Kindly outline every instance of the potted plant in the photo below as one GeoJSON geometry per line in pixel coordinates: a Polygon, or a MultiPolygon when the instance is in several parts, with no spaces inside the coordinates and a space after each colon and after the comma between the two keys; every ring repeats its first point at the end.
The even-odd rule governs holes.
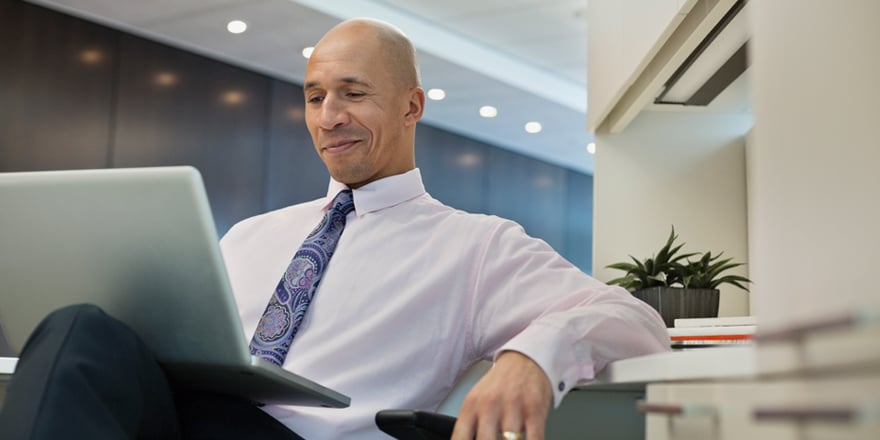
{"type": "Polygon", "coordinates": [[[684,244],[676,244],[677,237],[673,227],[669,237],[663,247],[652,257],[640,260],[630,255],[631,262],[622,262],[609,265],[606,267],[625,271],[624,276],[611,280],[608,284],[619,285],[630,291],[633,295],[649,304],[659,312],[668,327],[673,327],[675,318],[716,317],[718,312],[719,293],[718,286],[727,283],[748,291],[746,284],[752,282],[744,276],[724,274],[727,270],[743,265],[743,263],[734,263],[731,258],[720,259],[723,253],[714,255],[710,252],[702,253],[679,253],[684,244]]]}

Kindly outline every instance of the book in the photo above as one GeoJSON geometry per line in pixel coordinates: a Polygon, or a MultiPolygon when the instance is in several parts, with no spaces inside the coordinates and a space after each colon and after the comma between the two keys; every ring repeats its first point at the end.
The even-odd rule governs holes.
{"type": "Polygon", "coordinates": [[[757,328],[757,325],[726,325],[724,326],[686,327],[679,327],[667,329],[670,336],[670,342],[672,346],[713,346],[735,344],[751,344],[757,328]]]}
{"type": "Polygon", "coordinates": [[[674,320],[674,328],[697,327],[708,327],[731,326],[754,326],[758,324],[755,316],[735,316],[733,317],[697,318],[679,318],[674,320]]]}

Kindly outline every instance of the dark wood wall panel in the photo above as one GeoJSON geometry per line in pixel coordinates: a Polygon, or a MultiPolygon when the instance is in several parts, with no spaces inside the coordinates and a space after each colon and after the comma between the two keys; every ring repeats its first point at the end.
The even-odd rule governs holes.
{"type": "Polygon", "coordinates": [[[116,33],[100,26],[17,1],[2,0],[0,4],[0,26],[3,35],[0,39],[0,172],[9,171],[90,168],[102,168],[107,166],[109,126],[113,84],[116,33]]]}
{"type": "Polygon", "coordinates": [[[451,206],[470,212],[486,212],[486,172],[488,161],[487,147],[473,140],[423,124],[416,128],[416,164],[420,168],[426,188],[433,197],[451,206]]]}
{"type": "Polygon", "coordinates": [[[304,98],[302,88],[279,80],[273,80],[272,105],[270,125],[269,152],[266,165],[267,175],[266,210],[271,210],[325,196],[330,175],[315,150],[306,126],[304,116],[304,98]]]}
{"type": "Polygon", "coordinates": [[[219,232],[224,233],[234,222],[262,211],[263,169],[267,137],[270,79],[260,75],[136,37],[122,36],[120,42],[119,89],[116,110],[114,145],[112,166],[119,167],[178,165],[193,165],[201,171],[212,203],[219,232]]]}

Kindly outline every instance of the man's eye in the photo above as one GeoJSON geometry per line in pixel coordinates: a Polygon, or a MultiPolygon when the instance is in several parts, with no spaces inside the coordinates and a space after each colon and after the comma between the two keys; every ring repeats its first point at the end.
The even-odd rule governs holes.
{"type": "Polygon", "coordinates": [[[365,96],[365,93],[352,91],[353,92],[349,92],[346,94],[350,97],[360,97],[365,96]]]}
{"type": "Polygon", "coordinates": [[[314,96],[309,98],[307,102],[310,103],[319,103],[323,101],[323,96],[314,96]]]}

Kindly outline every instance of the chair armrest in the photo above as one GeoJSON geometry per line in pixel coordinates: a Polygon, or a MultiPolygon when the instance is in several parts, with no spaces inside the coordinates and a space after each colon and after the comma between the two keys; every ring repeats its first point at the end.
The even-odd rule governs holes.
{"type": "Polygon", "coordinates": [[[447,440],[451,437],[457,418],[443,414],[416,410],[387,409],[377,412],[375,419],[377,426],[384,432],[399,440],[447,440]]]}

